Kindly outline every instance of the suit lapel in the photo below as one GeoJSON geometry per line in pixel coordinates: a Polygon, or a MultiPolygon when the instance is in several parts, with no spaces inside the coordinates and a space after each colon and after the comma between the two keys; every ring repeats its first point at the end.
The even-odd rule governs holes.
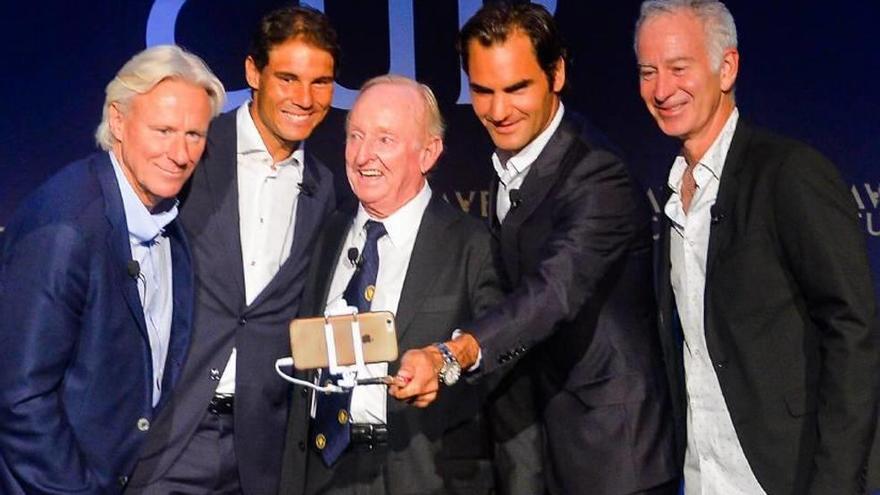
{"type": "Polygon", "coordinates": [[[506,269],[510,280],[514,282],[519,279],[519,256],[517,246],[517,240],[521,226],[536,210],[557,181],[560,168],[576,134],[568,119],[564,118],[558,128],[530,168],[520,188],[520,204],[516,207],[512,206],[501,226],[501,246],[506,269]]]}
{"type": "Polygon", "coordinates": [[[660,217],[659,238],[654,247],[654,282],[660,321],[659,322],[661,330],[671,335],[679,350],[682,346],[684,337],[682,329],[677,317],[677,309],[675,305],[673,290],[671,284],[671,241],[670,222],[663,209],[672,192],[668,185],[664,183],[663,192],[660,204],[660,217]]]}
{"type": "Polygon", "coordinates": [[[132,259],[129,235],[121,195],[112,164],[109,157],[106,153],[99,153],[96,157],[94,163],[94,169],[101,187],[105,205],[104,213],[111,227],[106,239],[107,245],[119,270],[123,296],[136,323],[144,339],[149,340],[144,317],[143,310],[138,291],[136,278],[128,275],[127,270],[128,264],[132,259]]]}
{"type": "Polygon", "coordinates": [[[237,178],[237,154],[236,111],[231,111],[216,119],[209,135],[208,150],[200,166],[206,178],[208,193],[213,206],[210,211],[215,212],[220,220],[213,222],[214,228],[208,237],[219,247],[212,255],[222,258],[211,264],[213,270],[200,270],[200,276],[210,276],[212,285],[215,284],[222,288],[216,292],[229,295],[225,300],[231,312],[237,313],[245,302],[244,281],[240,234],[240,223],[238,207],[239,200],[237,178]]]}
{"type": "Polygon", "coordinates": [[[323,315],[337,261],[344,247],[344,242],[354,217],[354,214],[337,214],[332,217],[323,233],[322,247],[326,247],[316,253],[317,257],[312,259],[317,265],[311,272],[311,282],[307,288],[308,295],[304,296],[304,303],[303,308],[311,315],[323,315]],[[312,302],[307,300],[313,298],[312,302]]]}
{"type": "Polygon", "coordinates": [[[494,174],[489,186],[488,209],[489,223],[490,229],[493,235],[497,235],[500,231],[500,224],[498,220],[497,209],[497,198],[499,183],[499,179],[496,173],[494,174]]]}
{"type": "Polygon", "coordinates": [[[746,161],[746,152],[751,135],[751,131],[741,119],[737,125],[725,162],[715,204],[712,208],[712,216],[707,257],[706,278],[708,280],[717,261],[718,256],[730,243],[736,234],[736,226],[733,215],[739,183],[739,173],[746,161]]]}
{"type": "Polygon", "coordinates": [[[414,318],[426,295],[432,288],[432,282],[437,279],[435,275],[444,269],[444,257],[439,255],[438,251],[444,246],[444,237],[447,227],[454,217],[445,209],[440,195],[434,194],[423,214],[407,270],[398,305],[398,311],[395,317],[398,343],[403,342],[403,338],[409,329],[414,318]]]}

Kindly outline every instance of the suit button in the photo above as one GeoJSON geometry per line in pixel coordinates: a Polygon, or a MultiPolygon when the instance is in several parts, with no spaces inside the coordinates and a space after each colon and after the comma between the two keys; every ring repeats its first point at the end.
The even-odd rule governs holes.
{"type": "Polygon", "coordinates": [[[724,361],[722,361],[715,364],[716,368],[720,370],[725,368],[727,363],[724,361]]]}
{"type": "Polygon", "coordinates": [[[117,481],[120,486],[125,486],[127,483],[129,479],[128,477],[123,475],[124,476],[119,476],[117,481]]]}
{"type": "Polygon", "coordinates": [[[301,392],[300,392],[302,397],[308,397],[309,393],[309,389],[305,388],[306,387],[301,387],[301,392]]]}
{"type": "Polygon", "coordinates": [[[148,431],[150,427],[150,423],[148,419],[146,418],[140,418],[137,422],[137,429],[142,432],[144,432],[148,431]]]}
{"type": "Polygon", "coordinates": [[[300,441],[299,440],[298,445],[299,450],[304,452],[306,448],[306,445],[304,441],[300,441]]]}
{"type": "Polygon", "coordinates": [[[247,318],[243,316],[239,318],[238,324],[241,326],[243,326],[247,324],[247,318]]]}

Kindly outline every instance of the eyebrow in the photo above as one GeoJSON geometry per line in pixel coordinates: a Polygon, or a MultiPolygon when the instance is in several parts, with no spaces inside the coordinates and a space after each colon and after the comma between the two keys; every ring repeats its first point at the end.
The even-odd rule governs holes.
{"type": "MultiPolygon", "coordinates": [[[[690,62],[694,60],[694,57],[681,56],[670,59],[661,61],[660,65],[665,65],[674,64],[680,62],[690,62]]],[[[640,68],[648,67],[651,68],[656,68],[657,66],[656,64],[645,62],[638,62],[637,65],[640,68]]]]}
{"type": "Polygon", "coordinates": [[[667,60],[664,61],[665,64],[674,64],[680,62],[689,62],[694,60],[694,57],[681,56],[677,57],[667,60]]]}
{"type": "MultiPolygon", "coordinates": [[[[298,74],[286,71],[278,71],[274,72],[275,77],[284,78],[290,78],[298,81],[302,79],[298,74]]],[[[327,75],[329,76],[321,76],[314,79],[311,83],[329,83],[334,81],[334,77],[327,75]]]]}
{"type": "MultiPolygon", "coordinates": [[[[523,79],[511,85],[502,88],[502,91],[507,93],[514,92],[532,85],[534,81],[531,79],[523,79]]],[[[494,92],[493,90],[484,86],[471,82],[469,85],[472,90],[479,92],[491,93],[494,92]]]]}

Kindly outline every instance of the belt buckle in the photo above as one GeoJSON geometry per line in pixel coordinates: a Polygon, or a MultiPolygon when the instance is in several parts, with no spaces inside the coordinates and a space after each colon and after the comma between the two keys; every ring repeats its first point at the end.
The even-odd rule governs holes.
{"type": "Polygon", "coordinates": [[[207,408],[210,413],[216,415],[232,414],[234,410],[234,395],[214,395],[209,403],[208,408],[207,408]]]}
{"type": "Polygon", "coordinates": [[[353,423],[351,426],[350,439],[352,445],[360,445],[365,447],[369,450],[387,444],[387,425],[383,424],[359,423],[353,423]]]}

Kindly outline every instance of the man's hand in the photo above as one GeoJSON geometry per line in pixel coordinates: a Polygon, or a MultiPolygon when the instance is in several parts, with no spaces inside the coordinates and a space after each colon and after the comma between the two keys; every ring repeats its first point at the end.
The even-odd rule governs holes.
{"type": "Polygon", "coordinates": [[[439,371],[443,363],[443,358],[438,349],[433,346],[428,346],[423,348],[410,350],[405,353],[401,359],[401,366],[395,378],[395,383],[388,387],[389,394],[398,399],[403,400],[417,407],[424,408],[431,404],[436,399],[439,388],[439,371]]]}
{"type": "MultiPolygon", "coordinates": [[[[389,386],[389,394],[400,400],[404,400],[417,407],[424,408],[431,404],[436,398],[439,391],[439,372],[444,362],[444,358],[436,347],[432,345],[422,348],[408,351],[402,356],[400,369],[394,379],[395,383],[389,386]]],[[[458,337],[446,343],[464,370],[468,369],[476,363],[480,350],[478,341],[470,333],[462,332],[458,337]]]]}

